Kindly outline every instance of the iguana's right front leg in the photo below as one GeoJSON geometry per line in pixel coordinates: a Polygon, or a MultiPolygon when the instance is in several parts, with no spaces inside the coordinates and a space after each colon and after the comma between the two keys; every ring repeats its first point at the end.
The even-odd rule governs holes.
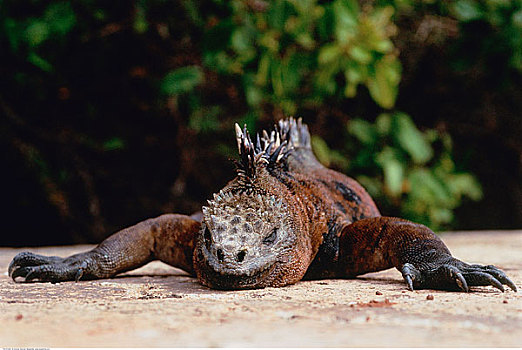
{"type": "Polygon", "coordinates": [[[168,214],[144,221],[115,233],[90,251],[73,255],[66,258],[42,256],[28,252],[23,252],[16,255],[10,264],[8,271],[13,280],[20,276],[27,282],[36,280],[41,281],[54,282],[74,280],[107,278],[123,272],[137,268],[153,260],[157,259],[193,274],[192,256],[194,247],[193,243],[195,234],[199,231],[201,223],[187,216],[175,214],[168,214]]]}
{"type": "Polygon", "coordinates": [[[339,276],[352,277],[369,272],[379,271],[395,266],[402,274],[407,284],[410,289],[432,289],[469,291],[470,286],[486,286],[491,285],[503,291],[506,284],[516,293],[517,287],[504,272],[492,265],[485,266],[468,264],[452,256],[449,250],[439,237],[426,226],[397,218],[381,216],[359,220],[344,227],[340,236],[338,265],[339,271],[339,276]]]}

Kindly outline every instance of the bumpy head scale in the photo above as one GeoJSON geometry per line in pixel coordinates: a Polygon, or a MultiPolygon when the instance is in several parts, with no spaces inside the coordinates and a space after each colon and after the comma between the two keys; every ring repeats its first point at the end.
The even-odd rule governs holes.
{"type": "Polygon", "coordinates": [[[213,269],[219,273],[240,274],[251,276],[276,262],[278,253],[293,241],[290,232],[286,205],[281,199],[271,195],[250,194],[244,193],[234,195],[229,192],[221,191],[214,195],[214,199],[208,201],[208,205],[202,208],[204,216],[204,225],[202,229],[202,237],[205,241],[206,247],[203,251],[213,269]]]}

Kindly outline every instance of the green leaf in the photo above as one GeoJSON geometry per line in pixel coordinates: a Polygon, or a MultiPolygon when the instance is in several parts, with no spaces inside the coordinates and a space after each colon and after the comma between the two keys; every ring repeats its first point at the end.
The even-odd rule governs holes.
{"type": "Polygon", "coordinates": [[[271,2],[271,6],[267,17],[269,25],[273,28],[279,31],[284,31],[285,24],[292,11],[289,4],[284,0],[276,0],[271,2]]]}
{"type": "Polygon", "coordinates": [[[27,28],[25,34],[27,43],[32,47],[37,47],[42,43],[49,37],[50,31],[49,25],[45,22],[40,20],[34,20],[27,28]]]}
{"type": "Polygon", "coordinates": [[[196,66],[188,66],[179,68],[167,74],[162,81],[161,86],[161,91],[165,94],[170,95],[174,95],[178,94],[192,91],[196,87],[203,82],[204,75],[200,67],[196,66]]]}
{"type": "Polygon", "coordinates": [[[272,30],[264,32],[261,36],[258,41],[259,45],[267,49],[273,54],[277,54],[279,51],[281,43],[279,39],[280,33],[276,31],[272,30]]]}
{"type": "Polygon", "coordinates": [[[103,149],[106,151],[112,151],[124,149],[126,145],[125,141],[123,139],[116,137],[115,137],[108,140],[103,143],[103,149]]]}
{"type": "Polygon", "coordinates": [[[482,199],[483,195],[481,187],[475,177],[470,174],[463,173],[461,174],[457,174],[450,177],[447,182],[453,193],[459,195],[465,195],[475,201],[482,199]]]}
{"type": "Polygon", "coordinates": [[[310,33],[305,32],[307,33],[301,33],[296,36],[296,42],[304,48],[308,50],[313,50],[315,45],[315,42],[313,38],[310,34],[310,33]]]}
{"type": "Polygon", "coordinates": [[[378,116],[376,120],[375,125],[377,131],[380,135],[384,136],[389,134],[391,130],[391,124],[392,118],[391,114],[383,113],[378,116]]]}
{"type": "Polygon", "coordinates": [[[37,54],[33,52],[30,52],[27,58],[27,61],[38,67],[44,71],[49,72],[53,71],[53,67],[52,64],[37,54]]]}
{"type": "Polygon", "coordinates": [[[522,9],[521,9],[517,11],[512,15],[512,22],[514,26],[520,29],[521,27],[522,29],[522,9]]]}
{"type": "Polygon", "coordinates": [[[384,54],[392,51],[394,47],[392,41],[388,39],[382,39],[384,40],[379,40],[375,42],[372,44],[372,48],[376,51],[384,54]]]}
{"type": "Polygon", "coordinates": [[[357,84],[362,81],[363,81],[364,77],[359,65],[350,65],[346,68],[345,73],[345,77],[346,81],[353,84],[357,84]]]}
{"type": "Polygon", "coordinates": [[[360,13],[358,2],[354,0],[335,0],[333,3],[333,7],[334,13],[336,20],[336,26],[340,29],[345,29],[352,30],[357,26],[359,13],[360,13]]]}
{"type": "Polygon", "coordinates": [[[144,8],[141,6],[137,6],[136,9],[136,14],[134,19],[133,28],[136,33],[141,34],[145,33],[148,29],[148,24],[144,8]]]}
{"type": "Polygon", "coordinates": [[[271,58],[268,54],[264,54],[260,58],[256,75],[256,83],[261,86],[265,86],[268,83],[269,79],[271,58]]]}
{"type": "Polygon", "coordinates": [[[389,147],[385,147],[376,157],[377,163],[381,165],[384,175],[384,180],[386,187],[391,195],[395,197],[399,196],[402,192],[404,177],[405,170],[396,153],[396,151],[389,147]]]}
{"type": "Polygon", "coordinates": [[[12,50],[15,52],[18,51],[19,45],[25,35],[24,31],[22,27],[18,22],[11,18],[5,18],[4,23],[4,32],[7,37],[12,50]]]}
{"type": "Polygon", "coordinates": [[[456,1],[452,7],[453,12],[458,19],[462,21],[471,21],[481,19],[483,15],[479,2],[474,0],[460,0],[456,1]]]}
{"type": "Polygon", "coordinates": [[[335,165],[341,168],[345,168],[349,166],[349,161],[339,152],[335,150],[330,149],[326,142],[320,137],[316,135],[312,135],[311,140],[312,148],[317,158],[322,164],[326,166],[330,166],[335,165]]]}
{"type": "Polygon", "coordinates": [[[376,198],[382,196],[382,183],[376,178],[363,175],[359,175],[356,179],[368,192],[373,198],[376,198]]]}
{"type": "Polygon", "coordinates": [[[341,55],[341,50],[339,46],[334,43],[330,44],[327,44],[322,46],[319,52],[318,59],[319,64],[328,64],[332,62],[337,61],[341,55]]]}
{"type": "Polygon", "coordinates": [[[377,62],[373,71],[369,75],[367,84],[370,94],[376,103],[377,102],[382,108],[391,108],[394,106],[398,91],[398,86],[400,79],[400,73],[401,69],[400,62],[395,58],[385,58],[377,62]]]}
{"type": "Polygon", "coordinates": [[[198,2],[200,1],[189,0],[185,0],[181,2],[183,6],[188,17],[195,25],[199,27],[202,27],[206,24],[201,16],[201,12],[199,8],[200,3],[198,2]]]}
{"type": "Polygon", "coordinates": [[[432,172],[424,168],[419,168],[411,171],[408,177],[409,183],[410,181],[411,195],[413,200],[423,201],[424,203],[428,203],[433,206],[437,206],[454,207],[456,198],[451,195],[449,189],[443,181],[435,176],[432,172]]]}
{"type": "Polygon", "coordinates": [[[358,84],[354,83],[347,83],[345,86],[344,91],[344,95],[348,98],[352,98],[356,96],[357,92],[357,88],[358,84]]]}
{"type": "Polygon", "coordinates": [[[257,85],[253,84],[246,84],[244,88],[245,90],[245,94],[246,100],[248,105],[252,107],[256,107],[260,105],[263,101],[264,95],[262,89],[260,89],[257,85]]]}
{"type": "Polygon", "coordinates": [[[44,17],[50,28],[53,33],[60,36],[64,36],[70,32],[76,23],[76,16],[73,10],[70,2],[66,1],[62,2],[51,3],[47,8],[45,12],[44,17]]]}
{"type": "Polygon", "coordinates": [[[305,16],[310,15],[310,12],[314,10],[314,5],[315,7],[316,0],[300,0],[298,1],[293,1],[292,3],[295,9],[298,13],[300,15],[305,16]]]}
{"type": "Polygon", "coordinates": [[[449,208],[434,207],[430,207],[429,210],[429,215],[431,222],[434,222],[438,224],[437,225],[451,223],[449,222],[453,221],[454,217],[452,210],[449,208]]]}
{"type": "Polygon", "coordinates": [[[356,137],[360,142],[366,145],[374,145],[377,141],[377,135],[374,128],[372,124],[364,120],[360,119],[353,119],[347,124],[348,132],[352,135],[356,137]]]}
{"type": "MultiPolygon", "coordinates": [[[[291,52],[287,54],[287,57],[281,62],[281,66],[282,82],[285,93],[285,95],[294,95],[299,87],[301,82],[302,76],[306,71],[307,67],[307,61],[305,56],[296,52],[291,52]]],[[[293,103],[295,104],[295,100],[293,103]]]]}
{"type": "Polygon", "coordinates": [[[365,48],[361,46],[355,46],[351,47],[348,52],[351,58],[352,58],[357,62],[363,65],[367,65],[368,64],[372,61],[373,57],[370,51],[365,48]]]}
{"type": "Polygon", "coordinates": [[[211,67],[216,72],[228,74],[232,72],[234,67],[234,61],[226,52],[222,51],[208,51],[203,53],[203,61],[206,67],[211,67]]]}
{"type": "Polygon", "coordinates": [[[357,92],[357,87],[364,79],[364,75],[363,77],[364,72],[362,72],[359,65],[355,64],[351,64],[345,69],[344,73],[346,84],[344,90],[344,95],[349,98],[355,97],[357,92]]]}
{"type": "Polygon", "coordinates": [[[335,34],[336,38],[341,44],[345,45],[349,43],[357,34],[358,30],[358,17],[360,12],[359,7],[357,1],[353,0],[335,0],[332,6],[335,19],[335,34]]]}
{"type": "Polygon", "coordinates": [[[238,27],[231,35],[230,43],[232,48],[238,53],[243,53],[253,49],[253,42],[254,36],[253,38],[254,33],[250,29],[246,27],[238,27]]]}
{"type": "Polygon", "coordinates": [[[423,134],[418,130],[409,116],[403,113],[397,113],[393,115],[391,127],[394,137],[402,149],[406,151],[411,157],[414,162],[418,164],[423,164],[429,161],[433,156],[433,150],[430,144],[425,139],[423,134]]]}
{"type": "Polygon", "coordinates": [[[285,88],[284,90],[283,80],[282,65],[280,61],[278,60],[271,60],[270,69],[270,77],[272,85],[272,88],[274,92],[275,96],[281,98],[284,94],[285,88]]]}
{"type": "Polygon", "coordinates": [[[188,127],[199,133],[202,132],[208,132],[213,131],[218,129],[219,125],[219,115],[221,112],[221,106],[200,106],[200,108],[195,109],[189,118],[188,127]]]}
{"type": "Polygon", "coordinates": [[[335,61],[330,64],[321,66],[317,72],[315,76],[315,86],[321,94],[325,94],[330,95],[335,93],[337,85],[334,78],[339,69],[339,61],[335,61]]]}
{"type": "Polygon", "coordinates": [[[330,153],[331,151],[324,139],[319,136],[315,135],[311,135],[311,143],[314,153],[317,158],[323,165],[328,166],[330,165],[330,153]]]}

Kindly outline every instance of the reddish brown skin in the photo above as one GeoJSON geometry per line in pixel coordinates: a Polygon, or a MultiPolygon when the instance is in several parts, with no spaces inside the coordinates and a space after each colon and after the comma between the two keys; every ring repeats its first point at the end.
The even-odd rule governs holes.
{"type": "MultiPolygon", "coordinates": [[[[346,278],[394,267],[402,272],[410,288],[430,288],[467,291],[470,285],[492,285],[503,290],[502,283],[517,289],[503,272],[491,266],[469,265],[454,258],[441,240],[427,227],[401,219],[381,216],[374,202],[361,185],[351,178],[322,166],[315,158],[310,147],[304,146],[291,149],[283,161],[276,166],[259,169],[251,185],[253,190],[268,196],[273,195],[284,200],[289,209],[291,227],[297,234],[297,239],[289,252],[269,270],[250,276],[223,276],[211,269],[201,250],[205,243],[201,227],[201,217],[170,214],[147,220],[114,234],[91,251],[66,258],[47,257],[25,252],[14,258],[9,268],[11,278],[24,277],[26,281],[56,281],[107,278],[157,259],[197,276],[201,283],[213,288],[226,289],[278,287],[294,283],[302,279],[346,278]]],[[[244,184],[239,177],[228,184],[224,191],[239,191],[244,184]]]]}

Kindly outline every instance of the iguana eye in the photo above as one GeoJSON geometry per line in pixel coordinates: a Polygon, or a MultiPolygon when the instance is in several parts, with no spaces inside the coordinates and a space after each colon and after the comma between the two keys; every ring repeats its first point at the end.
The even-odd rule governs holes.
{"type": "Polygon", "coordinates": [[[276,228],[274,228],[270,234],[263,239],[263,244],[268,245],[273,244],[277,237],[277,233],[278,229],[276,228]]]}

